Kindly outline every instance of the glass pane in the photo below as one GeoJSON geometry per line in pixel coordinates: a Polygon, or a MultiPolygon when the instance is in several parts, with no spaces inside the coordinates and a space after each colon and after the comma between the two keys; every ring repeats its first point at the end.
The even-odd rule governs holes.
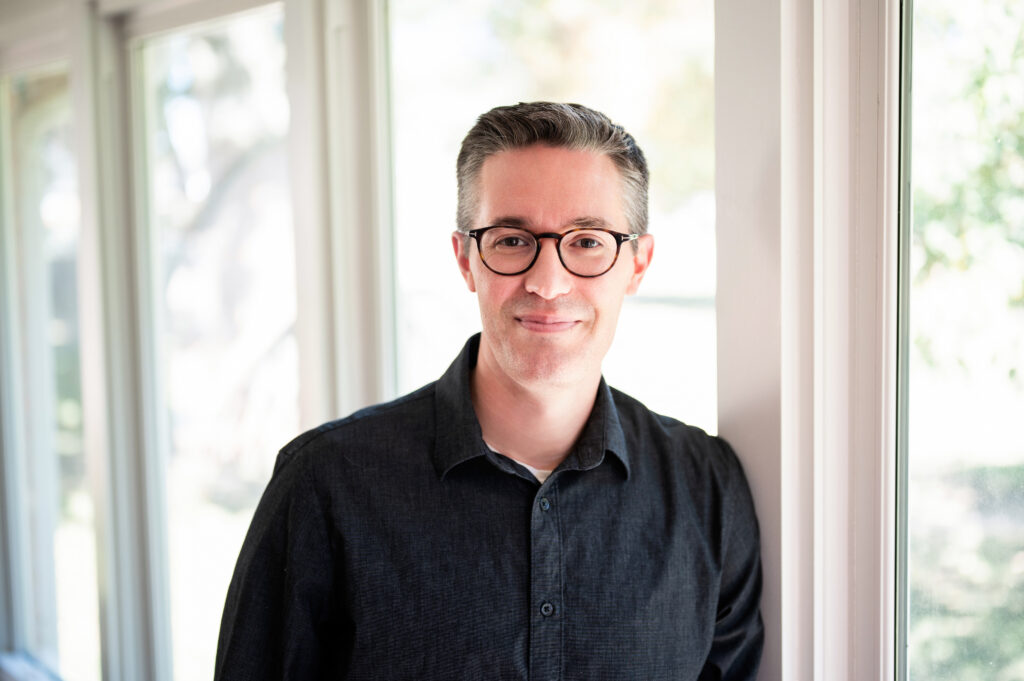
{"type": "Polygon", "coordinates": [[[909,419],[909,594],[908,657],[910,678],[925,680],[1024,680],[1024,376],[1024,31],[1024,5],[1018,0],[922,0],[913,4],[912,211],[909,419]]]}
{"type": "Polygon", "coordinates": [[[140,48],[145,100],[150,222],[158,252],[161,357],[169,440],[167,491],[174,676],[183,681],[211,677],[224,596],[248,523],[272,469],[276,451],[298,431],[297,352],[295,336],[296,294],[293,235],[286,153],[288,110],[285,88],[281,5],[275,5],[144,41],[140,48]]]}
{"type": "Polygon", "coordinates": [[[455,225],[455,162],[460,142],[479,114],[495,106],[534,100],[577,101],[605,113],[632,133],[644,150],[651,168],[650,232],[655,235],[655,258],[638,295],[627,299],[620,318],[618,337],[603,365],[609,383],[645,401],[652,409],[716,431],[716,411],[713,72],[713,2],[709,0],[644,0],[629,3],[546,0],[534,2],[394,0],[390,4],[395,156],[399,389],[404,392],[437,378],[480,323],[475,298],[467,292],[454,261],[449,236],[455,225]]]}
{"type": "Polygon", "coordinates": [[[23,246],[28,312],[26,328],[38,332],[45,344],[42,356],[34,353],[40,349],[30,345],[30,378],[44,385],[30,387],[30,397],[42,397],[35,406],[30,404],[33,451],[40,450],[29,463],[33,542],[39,546],[33,553],[37,561],[52,561],[52,566],[40,563],[33,564],[36,655],[70,681],[98,681],[100,674],[100,646],[93,500],[88,485],[83,447],[77,296],[77,259],[79,244],[79,208],[69,85],[66,70],[44,70],[10,79],[13,168],[12,175],[17,224],[23,246]],[[50,620],[49,613],[56,612],[56,622],[50,620]]]}

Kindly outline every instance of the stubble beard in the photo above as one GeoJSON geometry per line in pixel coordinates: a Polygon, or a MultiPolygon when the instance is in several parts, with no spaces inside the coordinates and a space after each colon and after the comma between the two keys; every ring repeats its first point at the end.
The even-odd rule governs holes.
{"type": "Polygon", "coordinates": [[[489,343],[496,360],[508,377],[520,384],[560,387],[572,386],[588,379],[595,349],[590,335],[595,315],[591,306],[581,301],[560,301],[555,304],[538,304],[531,299],[516,298],[503,304],[500,316],[501,324],[491,330],[489,343]],[[552,314],[577,321],[576,327],[567,331],[548,334],[532,332],[522,327],[518,319],[533,313],[552,314]]]}

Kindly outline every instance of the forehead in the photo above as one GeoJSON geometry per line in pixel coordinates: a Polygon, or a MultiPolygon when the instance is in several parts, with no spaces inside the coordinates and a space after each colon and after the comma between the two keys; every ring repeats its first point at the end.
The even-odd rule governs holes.
{"type": "Polygon", "coordinates": [[[530,147],[499,152],[487,158],[481,169],[478,186],[480,224],[491,223],[502,218],[519,220],[528,225],[547,228],[559,227],[588,218],[601,220],[616,228],[622,229],[626,227],[621,176],[611,159],[597,152],[536,145],[530,147]]]}

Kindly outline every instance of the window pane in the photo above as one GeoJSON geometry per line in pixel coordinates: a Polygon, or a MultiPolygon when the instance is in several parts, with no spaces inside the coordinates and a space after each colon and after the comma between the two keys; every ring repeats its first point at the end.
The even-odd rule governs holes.
{"type": "Polygon", "coordinates": [[[13,182],[16,222],[21,238],[25,285],[27,373],[29,377],[30,459],[27,463],[33,550],[32,578],[34,582],[32,652],[69,681],[96,681],[100,674],[100,648],[93,501],[88,485],[83,447],[78,328],[77,259],[79,244],[79,211],[69,86],[65,69],[37,71],[10,79],[13,182]]]}
{"type": "Polygon", "coordinates": [[[248,523],[272,469],[276,451],[298,431],[297,354],[295,337],[296,291],[286,149],[288,110],[285,88],[281,6],[276,5],[144,41],[140,48],[146,117],[150,226],[158,251],[160,340],[169,440],[167,495],[174,674],[181,681],[211,677],[224,596],[248,523]]]}
{"type": "Polygon", "coordinates": [[[909,426],[909,601],[908,662],[912,680],[1024,680],[1024,363],[1024,32],[1024,5],[1018,0],[925,0],[914,4],[912,160],[913,222],[911,264],[909,426]]]}
{"type": "Polygon", "coordinates": [[[630,3],[551,0],[530,3],[466,0],[439,3],[426,0],[394,0],[390,4],[395,157],[399,387],[403,393],[439,377],[468,335],[480,329],[475,297],[467,292],[454,261],[449,236],[455,225],[455,162],[460,142],[479,114],[495,106],[534,100],[577,101],[604,112],[631,132],[645,152],[651,169],[650,232],[656,236],[655,258],[638,296],[626,299],[615,342],[603,366],[610,383],[644,400],[652,408],[714,431],[716,426],[713,74],[713,3],[709,0],[645,0],[630,3]]]}

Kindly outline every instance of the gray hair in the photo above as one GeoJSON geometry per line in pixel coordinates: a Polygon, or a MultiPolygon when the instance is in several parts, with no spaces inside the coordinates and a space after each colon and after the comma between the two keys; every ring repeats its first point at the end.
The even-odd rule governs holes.
{"type": "Polygon", "coordinates": [[[649,173],[644,155],[632,136],[601,113],[578,104],[533,102],[495,108],[480,116],[463,141],[457,161],[458,198],[457,230],[465,234],[472,228],[478,207],[477,185],[482,166],[488,157],[502,151],[524,148],[536,144],[606,154],[620,172],[623,184],[624,209],[631,233],[646,234],[648,221],[648,195],[649,173]]]}

